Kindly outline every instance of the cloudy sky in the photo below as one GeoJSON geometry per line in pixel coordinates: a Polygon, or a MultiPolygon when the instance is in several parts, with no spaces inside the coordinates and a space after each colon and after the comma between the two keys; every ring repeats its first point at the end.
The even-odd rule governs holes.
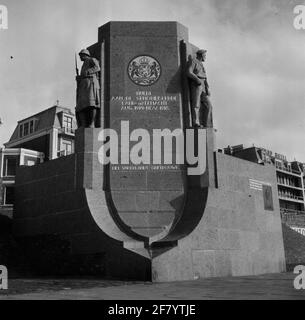
{"type": "Polygon", "coordinates": [[[303,0],[126,0],[0,0],[0,4],[6,5],[9,12],[9,30],[0,30],[0,116],[4,124],[0,127],[0,145],[9,139],[17,121],[49,107],[59,100],[61,105],[73,108],[75,104],[74,59],[74,52],[97,41],[97,28],[110,20],[121,20],[178,21],[188,27],[191,42],[200,47],[208,49],[207,70],[212,91],[215,125],[218,129],[216,145],[220,148],[233,144],[258,145],[286,155],[291,160],[305,161],[305,30],[296,30],[293,26],[294,15],[293,9],[296,4],[304,4],[303,0]]]}

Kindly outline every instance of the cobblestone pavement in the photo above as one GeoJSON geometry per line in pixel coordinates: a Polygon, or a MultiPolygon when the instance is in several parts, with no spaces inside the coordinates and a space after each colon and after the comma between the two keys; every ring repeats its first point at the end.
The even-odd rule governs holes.
{"type": "Polygon", "coordinates": [[[259,276],[216,278],[204,279],[192,281],[165,283],[133,282],[128,282],[92,279],[68,279],[63,280],[59,279],[21,279],[9,280],[9,290],[5,291],[0,291],[0,299],[36,299],[40,300],[45,299],[59,299],[63,300],[90,299],[115,300],[147,300],[151,299],[158,300],[195,300],[218,299],[282,299],[305,300],[305,290],[296,290],[293,286],[293,282],[295,275],[291,273],[284,273],[282,274],[271,274],[259,276]]]}

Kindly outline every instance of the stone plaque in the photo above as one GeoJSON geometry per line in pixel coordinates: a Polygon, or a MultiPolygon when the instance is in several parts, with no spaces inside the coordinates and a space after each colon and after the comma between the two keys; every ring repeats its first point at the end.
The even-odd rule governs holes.
{"type": "Polygon", "coordinates": [[[272,187],[269,185],[263,185],[263,191],[264,205],[264,209],[269,211],[273,211],[274,209],[273,202],[272,191],[272,187]]]}

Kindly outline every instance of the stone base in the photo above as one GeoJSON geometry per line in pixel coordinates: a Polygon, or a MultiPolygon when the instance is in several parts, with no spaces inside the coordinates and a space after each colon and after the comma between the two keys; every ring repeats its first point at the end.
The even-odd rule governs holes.
{"type": "Polygon", "coordinates": [[[127,233],[125,227],[118,223],[109,203],[109,192],[104,185],[104,168],[97,160],[97,149],[94,143],[98,129],[87,129],[77,139],[76,154],[51,161],[32,167],[22,167],[18,169],[16,180],[16,201],[13,228],[14,234],[24,247],[24,251],[31,261],[31,269],[37,274],[62,274],[68,275],[91,274],[111,278],[147,280],[157,282],[187,280],[218,276],[236,276],[283,272],[285,268],[285,262],[280,214],[277,195],[275,167],[259,165],[218,153],[211,158],[215,167],[208,187],[190,191],[188,201],[194,205],[186,206],[182,226],[170,237],[149,241],[134,238],[132,233],[127,233]],[[263,192],[249,188],[249,178],[270,184],[272,188],[274,211],[265,210],[263,192]],[[200,203],[204,204],[200,210],[200,203]]]}

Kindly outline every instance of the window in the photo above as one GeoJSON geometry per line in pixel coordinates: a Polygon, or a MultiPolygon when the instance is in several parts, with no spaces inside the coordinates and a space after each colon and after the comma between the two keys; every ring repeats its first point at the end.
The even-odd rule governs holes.
{"type": "Polygon", "coordinates": [[[72,118],[68,116],[64,116],[63,119],[63,127],[67,128],[72,129],[72,118]]]}
{"type": "Polygon", "coordinates": [[[34,132],[34,120],[31,120],[30,123],[30,127],[29,132],[30,134],[34,132]]]}
{"type": "Polygon", "coordinates": [[[27,122],[28,123],[24,123],[24,136],[28,135],[29,133],[29,123],[27,122]]]}
{"type": "Polygon", "coordinates": [[[36,164],[35,160],[27,160],[27,163],[26,161],[25,165],[30,166],[34,166],[36,164]]]}
{"type": "Polygon", "coordinates": [[[35,119],[33,119],[29,121],[19,125],[19,137],[22,137],[32,133],[35,131],[35,119]]]}
{"type": "Polygon", "coordinates": [[[37,164],[38,162],[39,164],[39,158],[36,158],[28,156],[24,156],[24,165],[27,166],[32,166],[37,164]]]}
{"type": "Polygon", "coordinates": [[[16,174],[16,169],[18,165],[18,157],[10,156],[5,156],[4,158],[3,175],[4,177],[9,176],[15,176],[16,174]]]}
{"type": "Polygon", "coordinates": [[[6,186],[4,187],[3,204],[6,205],[13,205],[14,203],[14,187],[10,186],[6,186]]]}
{"type": "Polygon", "coordinates": [[[68,155],[72,153],[72,141],[68,140],[63,140],[62,143],[62,150],[65,151],[65,154],[68,155]]]}
{"type": "Polygon", "coordinates": [[[281,169],[282,169],[282,162],[277,160],[275,160],[276,168],[281,169]]]}
{"type": "Polygon", "coordinates": [[[22,123],[19,127],[19,137],[22,137],[23,135],[23,125],[22,123]]]}

